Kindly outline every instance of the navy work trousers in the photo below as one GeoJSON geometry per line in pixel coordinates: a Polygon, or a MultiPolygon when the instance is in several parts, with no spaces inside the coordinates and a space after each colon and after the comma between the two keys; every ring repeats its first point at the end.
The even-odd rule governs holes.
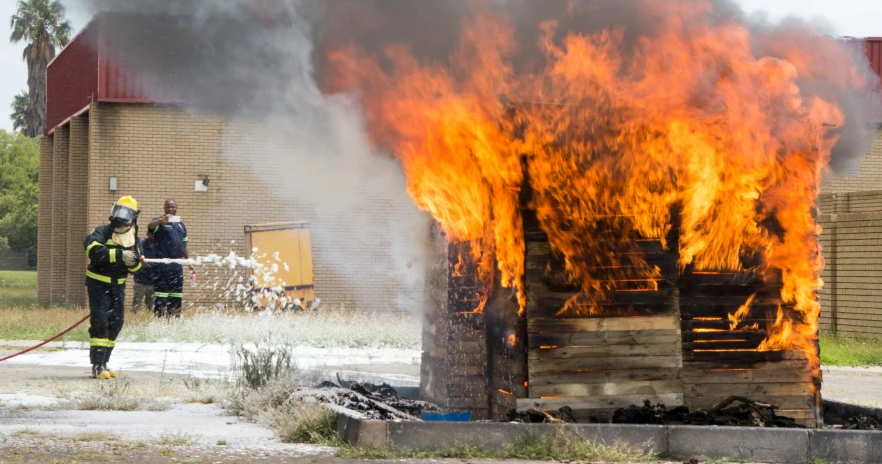
{"type": "Polygon", "coordinates": [[[182,305],[183,289],[183,268],[181,264],[162,264],[158,263],[153,265],[154,287],[154,315],[157,317],[180,317],[182,305]]]}

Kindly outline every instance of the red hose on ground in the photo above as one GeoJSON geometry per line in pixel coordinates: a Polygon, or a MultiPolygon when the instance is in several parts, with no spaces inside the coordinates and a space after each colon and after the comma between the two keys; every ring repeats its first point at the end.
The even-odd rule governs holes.
{"type": "Polygon", "coordinates": [[[87,315],[77,322],[63,331],[59,333],[53,337],[38,344],[34,346],[2,358],[0,358],[0,362],[4,361],[28,352],[43,346],[48,343],[60,337],[78,326],[84,322],[91,316],[87,314],[87,315]]]}

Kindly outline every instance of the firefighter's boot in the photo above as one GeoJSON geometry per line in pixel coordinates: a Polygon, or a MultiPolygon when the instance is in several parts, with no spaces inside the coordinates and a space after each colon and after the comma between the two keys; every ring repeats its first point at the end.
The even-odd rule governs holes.
{"type": "Polygon", "coordinates": [[[111,373],[107,370],[105,365],[101,364],[92,364],[92,377],[96,379],[107,379],[111,378],[111,373]]]}
{"type": "Polygon", "coordinates": [[[102,367],[103,367],[103,370],[107,372],[111,378],[113,378],[117,377],[117,371],[112,369],[109,369],[105,363],[102,367]]]}

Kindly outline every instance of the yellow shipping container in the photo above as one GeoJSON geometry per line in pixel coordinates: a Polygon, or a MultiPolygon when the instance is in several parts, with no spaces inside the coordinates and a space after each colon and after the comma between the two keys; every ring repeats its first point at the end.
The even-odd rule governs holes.
{"type": "MultiPolygon", "coordinates": [[[[274,273],[271,281],[265,283],[263,277],[258,275],[258,283],[252,291],[259,293],[278,287],[282,287],[286,296],[291,300],[295,298],[300,299],[302,308],[309,308],[314,300],[313,272],[309,222],[287,222],[245,226],[245,242],[248,250],[258,249],[253,256],[255,261],[267,267],[278,266],[278,271],[274,273]]],[[[260,298],[256,306],[267,306],[266,298],[260,298]]]]}

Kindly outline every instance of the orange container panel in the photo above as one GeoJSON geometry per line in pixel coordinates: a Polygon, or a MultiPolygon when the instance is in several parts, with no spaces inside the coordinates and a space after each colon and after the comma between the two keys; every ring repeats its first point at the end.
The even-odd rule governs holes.
{"type": "Polygon", "coordinates": [[[254,269],[259,283],[256,290],[277,287],[283,287],[286,295],[291,298],[298,298],[306,302],[314,301],[313,272],[309,224],[305,222],[292,222],[290,223],[276,223],[245,226],[246,245],[249,250],[258,249],[252,257],[266,269],[276,266],[277,270],[271,274],[273,280],[265,282],[262,270],[254,269]]]}

